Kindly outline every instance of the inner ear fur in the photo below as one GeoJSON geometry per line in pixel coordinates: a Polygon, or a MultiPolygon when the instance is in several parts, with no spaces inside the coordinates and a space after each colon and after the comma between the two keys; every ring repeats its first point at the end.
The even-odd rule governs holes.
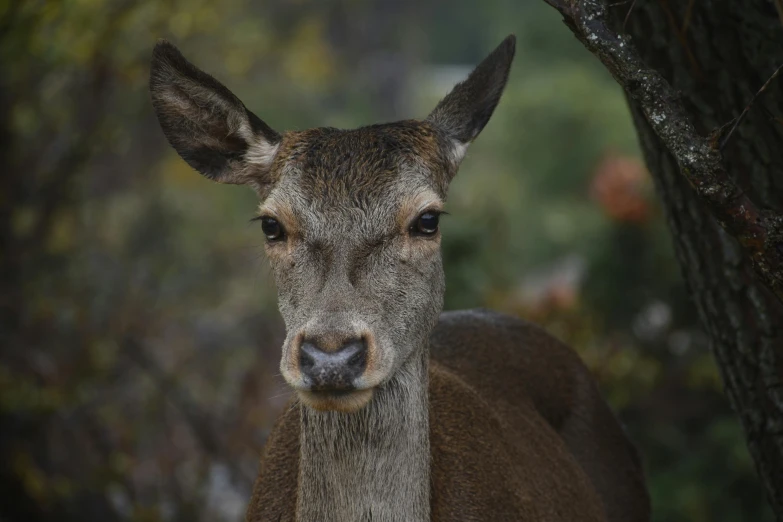
{"type": "Polygon", "coordinates": [[[150,76],[150,90],[154,109],[162,129],[170,144],[189,165],[210,179],[221,183],[248,184],[258,189],[269,182],[269,171],[282,137],[245,107],[243,103],[228,89],[214,78],[187,61],[175,46],[163,39],[154,47],[150,76]]]}

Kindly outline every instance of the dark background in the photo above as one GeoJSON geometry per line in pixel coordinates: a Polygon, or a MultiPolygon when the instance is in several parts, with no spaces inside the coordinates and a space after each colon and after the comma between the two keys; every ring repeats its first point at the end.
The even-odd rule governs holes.
{"type": "Polygon", "coordinates": [[[580,352],[644,455],[656,521],[772,521],[739,427],[722,394],[719,376],[683,284],[651,182],[640,159],[634,130],[620,89],[542,2],[530,1],[238,0],[133,0],[11,1],[0,2],[0,249],[0,521],[44,520],[233,521],[242,519],[263,441],[290,394],[277,372],[282,329],[258,225],[249,223],[257,201],[249,189],[216,185],[195,173],[169,149],[152,113],[146,86],[151,49],[157,37],[169,38],[196,64],[219,78],[257,114],[278,131],[319,126],[351,127],[381,121],[422,116],[509,32],[518,36],[517,56],[506,93],[490,124],[471,148],[452,189],[443,228],[448,309],[483,306],[534,319],[580,352]]]}

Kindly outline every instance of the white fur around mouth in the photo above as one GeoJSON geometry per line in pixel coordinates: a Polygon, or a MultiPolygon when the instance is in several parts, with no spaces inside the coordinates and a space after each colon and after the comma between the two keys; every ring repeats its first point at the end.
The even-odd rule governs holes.
{"type": "Polygon", "coordinates": [[[369,403],[372,398],[374,389],[364,389],[345,391],[314,391],[296,390],[303,404],[316,410],[323,411],[332,411],[351,412],[358,411],[369,403]]]}

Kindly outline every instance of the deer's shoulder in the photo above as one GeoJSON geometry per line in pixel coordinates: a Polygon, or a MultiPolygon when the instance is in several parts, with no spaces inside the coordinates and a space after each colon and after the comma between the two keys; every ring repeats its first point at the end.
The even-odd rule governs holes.
{"type": "Polygon", "coordinates": [[[494,521],[518,521],[565,522],[575,520],[601,522],[605,520],[600,500],[588,477],[559,435],[529,401],[499,403],[483,396],[477,388],[449,369],[433,360],[430,370],[431,509],[433,521],[459,520],[470,521],[486,520],[489,513],[494,521]]]}
{"type": "Polygon", "coordinates": [[[592,378],[581,360],[573,350],[536,325],[519,318],[484,309],[475,309],[443,313],[431,337],[431,358],[447,368],[477,390],[479,394],[491,403],[532,404],[541,415],[556,429],[567,419],[581,395],[595,392],[592,378]]]}
{"type": "MultiPolygon", "coordinates": [[[[504,455],[515,466],[506,466],[504,472],[525,473],[542,481],[563,480],[577,488],[576,495],[587,494],[585,487],[600,494],[608,520],[649,520],[649,503],[642,466],[638,454],[601,395],[590,373],[574,351],[533,323],[484,309],[444,313],[431,338],[431,428],[433,448],[448,447],[450,438],[439,434],[439,426],[451,424],[450,432],[456,431],[455,422],[461,418],[455,411],[473,407],[482,419],[463,423],[468,429],[459,443],[467,444],[469,433],[496,441],[496,446],[522,452],[523,458],[504,455]],[[588,487],[581,483],[585,471],[591,483],[588,487]],[[544,459],[536,465],[533,451],[544,459]]],[[[594,504],[584,501],[567,504],[584,508],[594,504]]],[[[545,507],[551,496],[539,496],[545,507]]],[[[573,520],[589,520],[577,514],[573,520]]],[[[545,517],[534,520],[552,520],[545,517]]]]}
{"type": "Polygon", "coordinates": [[[431,336],[430,393],[430,428],[432,459],[432,520],[485,520],[487,513],[492,513],[493,520],[533,520],[551,522],[572,520],[605,521],[600,498],[585,470],[573,453],[563,434],[585,396],[599,397],[589,373],[572,350],[532,323],[500,313],[479,309],[444,313],[431,336]]]}

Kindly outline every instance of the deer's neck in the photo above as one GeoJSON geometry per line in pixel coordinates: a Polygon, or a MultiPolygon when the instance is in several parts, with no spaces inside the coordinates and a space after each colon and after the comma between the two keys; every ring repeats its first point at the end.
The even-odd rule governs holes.
{"type": "Polygon", "coordinates": [[[413,522],[428,521],[430,517],[429,492],[430,457],[428,405],[428,350],[424,349],[412,357],[385,386],[376,390],[373,399],[367,406],[355,413],[319,412],[301,406],[301,447],[298,504],[298,522],[408,521],[413,522]]]}

